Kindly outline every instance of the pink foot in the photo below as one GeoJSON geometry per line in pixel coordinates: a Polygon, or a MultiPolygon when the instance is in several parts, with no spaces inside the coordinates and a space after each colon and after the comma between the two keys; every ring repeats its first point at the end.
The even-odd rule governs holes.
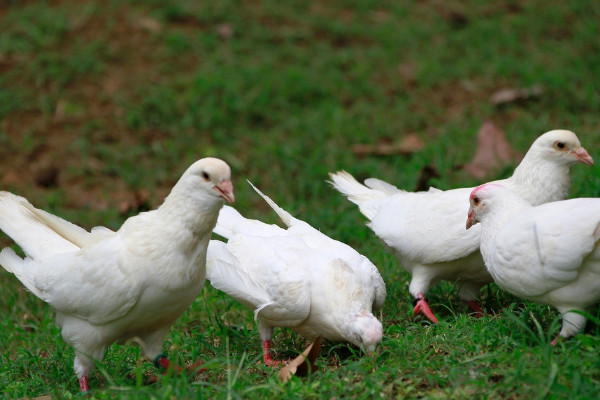
{"type": "MultiPolygon", "coordinates": [[[[192,365],[184,368],[178,365],[172,363],[167,357],[163,355],[159,355],[154,362],[155,366],[160,369],[163,370],[162,374],[164,375],[168,374],[169,368],[172,368],[174,373],[178,373],[187,372],[193,374],[198,374],[207,370],[200,368],[204,361],[199,361],[192,365]]],[[[148,383],[155,383],[158,379],[155,375],[148,380],[148,383]]]]}
{"type": "Polygon", "coordinates": [[[89,388],[87,376],[82,376],[79,380],[80,391],[83,393],[89,392],[90,390],[89,388]]]}
{"type": "Polygon", "coordinates": [[[484,310],[483,309],[479,303],[475,300],[470,300],[472,301],[465,302],[470,309],[474,311],[473,317],[477,318],[482,318],[485,314],[484,310]]]}
{"type": "Polygon", "coordinates": [[[273,367],[277,367],[283,364],[283,361],[278,360],[274,360],[269,356],[267,357],[263,357],[264,364],[267,366],[273,367]]]}
{"type": "Polygon", "coordinates": [[[284,363],[282,361],[274,360],[272,359],[270,351],[270,340],[268,339],[266,340],[261,340],[261,342],[263,353],[263,361],[266,366],[277,367],[279,366],[284,363]]]}
{"type": "Polygon", "coordinates": [[[413,316],[415,316],[420,313],[421,313],[426,317],[433,323],[438,323],[437,319],[431,310],[429,306],[422,293],[418,293],[416,300],[415,305],[413,312],[413,316]]]}
{"type": "Polygon", "coordinates": [[[560,341],[563,339],[559,334],[555,339],[551,341],[551,345],[554,346],[560,341]]]}

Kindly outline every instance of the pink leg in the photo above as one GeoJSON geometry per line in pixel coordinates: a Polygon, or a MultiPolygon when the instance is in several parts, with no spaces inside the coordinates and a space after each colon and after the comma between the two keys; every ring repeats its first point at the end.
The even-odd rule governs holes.
{"type": "Polygon", "coordinates": [[[470,300],[472,301],[465,302],[470,309],[474,311],[474,316],[475,318],[479,318],[484,317],[485,313],[483,309],[479,303],[475,300],[470,300]]]}
{"type": "Polygon", "coordinates": [[[438,323],[437,319],[431,310],[429,306],[422,293],[418,293],[417,296],[413,312],[413,316],[415,316],[420,313],[421,313],[426,317],[433,323],[438,323]]]}
{"type": "Polygon", "coordinates": [[[83,393],[89,392],[90,390],[89,388],[87,376],[84,375],[79,379],[80,391],[83,393]]]}
{"type": "Polygon", "coordinates": [[[559,334],[553,341],[552,339],[551,345],[554,346],[558,343],[559,340],[562,340],[562,338],[559,334]]]}
{"type": "Polygon", "coordinates": [[[156,367],[163,370],[165,375],[171,367],[175,373],[180,373],[184,371],[189,371],[195,373],[199,373],[205,371],[205,369],[198,368],[203,364],[203,361],[199,361],[192,365],[184,368],[178,365],[170,363],[172,362],[164,355],[159,355],[154,362],[156,367]]]}
{"type": "MultiPolygon", "coordinates": [[[[171,362],[166,356],[162,355],[156,358],[155,364],[158,368],[164,370],[164,374],[168,371],[171,366],[171,362]]],[[[174,372],[179,372],[181,371],[181,367],[180,367],[176,365],[173,366],[174,372]]]]}
{"type": "Polygon", "coordinates": [[[271,358],[270,347],[270,341],[271,340],[267,339],[265,340],[261,340],[261,342],[263,353],[263,360],[265,365],[270,366],[274,366],[274,367],[278,366],[283,362],[274,360],[271,358]]]}

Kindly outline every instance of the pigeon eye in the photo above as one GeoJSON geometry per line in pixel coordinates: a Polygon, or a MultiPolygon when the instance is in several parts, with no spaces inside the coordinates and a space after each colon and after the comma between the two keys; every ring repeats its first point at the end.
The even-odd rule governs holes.
{"type": "Polygon", "coordinates": [[[559,150],[565,150],[567,147],[565,143],[561,141],[557,141],[556,143],[555,141],[554,147],[559,150]]]}
{"type": "Polygon", "coordinates": [[[474,205],[478,205],[480,201],[481,200],[477,197],[474,197],[473,200],[474,205]]]}
{"type": "Polygon", "coordinates": [[[202,176],[205,181],[211,180],[210,179],[210,177],[208,173],[206,172],[202,172],[202,176]]]}

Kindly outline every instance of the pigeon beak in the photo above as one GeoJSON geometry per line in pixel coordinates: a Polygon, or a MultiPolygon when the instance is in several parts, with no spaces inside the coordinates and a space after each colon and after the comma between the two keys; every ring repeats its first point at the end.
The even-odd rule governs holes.
{"type": "Polygon", "coordinates": [[[233,191],[233,185],[231,181],[229,180],[225,180],[214,186],[214,190],[218,192],[222,198],[229,202],[231,204],[235,203],[235,199],[233,191]]]}
{"type": "Polygon", "coordinates": [[[477,224],[477,220],[475,218],[474,212],[471,208],[468,213],[468,216],[466,224],[466,228],[467,230],[474,225],[477,224]]]}
{"type": "Polygon", "coordinates": [[[593,159],[583,147],[581,147],[576,150],[572,151],[572,154],[581,162],[587,165],[591,166],[595,163],[593,159]]]}

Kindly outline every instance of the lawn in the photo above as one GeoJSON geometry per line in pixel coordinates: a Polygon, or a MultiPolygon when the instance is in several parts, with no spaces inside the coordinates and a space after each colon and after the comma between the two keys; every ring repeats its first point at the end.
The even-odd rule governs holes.
{"type": "MultiPolygon", "coordinates": [[[[462,168],[476,155],[478,129],[491,120],[517,152],[524,154],[537,135],[557,127],[574,131],[590,154],[600,164],[600,3],[593,1],[405,1],[339,0],[282,2],[274,0],[196,2],[181,0],[32,1],[7,0],[0,7],[0,188],[27,197],[33,204],[88,228],[101,224],[116,230],[128,216],[157,206],[189,164],[207,155],[222,158],[232,166],[237,209],[248,217],[276,223],[275,215],[246,182],[247,178],[289,212],[330,236],[353,246],[379,267],[389,294],[381,314],[385,336],[376,357],[366,357],[350,345],[325,342],[315,375],[280,383],[274,370],[261,364],[260,344],[252,312],[208,285],[170,331],[164,351],[184,365],[204,358],[208,371],[196,377],[166,376],[150,386],[147,381],[156,371],[136,346],[112,346],[90,379],[94,398],[415,398],[569,398],[600,398],[600,326],[590,322],[585,332],[553,348],[549,344],[561,325],[556,310],[517,299],[491,285],[482,292],[484,308],[498,312],[480,319],[469,318],[453,284],[443,283],[430,290],[429,301],[441,322],[433,327],[420,317],[413,320],[407,274],[367,228],[357,208],[326,184],[327,172],[345,169],[360,179],[375,176],[407,190],[431,186],[445,189],[482,183],[462,168]],[[395,144],[411,134],[421,139],[424,146],[393,154],[358,154],[353,145],[395,144]],[[491,98],[501,89],[528,91],[531,95],[496,105],[491,98]]],[[[62,341],[51,309],[24,289],[14,277],[2,270],[0,274],[0,397],[15,398],[47,396],[59,399],[79,397],[77,380],[72,370],[73,350],[62,341]]],[[[572,196],[600,196],[600,167],[574,166],[572,196]]],[[[273,342],[276,358],[293,357],[306,346],[304,339],[286,329],[278,329],[273,342]]],[[[487,180],[508,176],[519,161],[514,158],[488,173],[487,180]]],[[[600,308],[590,316],[600,323],[600,308]]],[[[13,243],[2,235],[1,246],[13,243]]]]}

